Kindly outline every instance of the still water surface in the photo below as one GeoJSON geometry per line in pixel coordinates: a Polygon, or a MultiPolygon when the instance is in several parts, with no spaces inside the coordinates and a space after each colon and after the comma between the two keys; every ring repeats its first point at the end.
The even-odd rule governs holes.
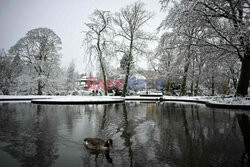
{"type": "Polygon", "coordinates": [[[39,166],[43,167],[54,166],[62,167],[95,166],[137,166],[150,167],[154,166],[175,167],[202,167],[213,166],[217,167],[222,166],[228,167],[249,166],[250,136],[250,125],[249,112],[245,111],[217,109],[208,108],[203,105],[184,103],[148,103],[131,102],[122,104],[96,105],[40,105],[28,103],[0,103],[0,166],[39,166]],[[113,148],[108,152],[94,152],[87,149],[83,146],[83,139],[87,137],[97,137],[105,139],[113,138],[113,148]]]}

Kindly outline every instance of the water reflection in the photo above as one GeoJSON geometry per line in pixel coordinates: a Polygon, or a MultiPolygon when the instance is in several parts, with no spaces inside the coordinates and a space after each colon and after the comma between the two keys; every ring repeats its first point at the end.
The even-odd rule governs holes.
{"type": "Polygon", "coordinates": [[[250,152],[250,122],[249,117],[245,114],[239,114],[238,113],[237,118],[240,128],[243,138],[244,142],[245,150],[242,155],[242,162],[241,160],[242,166],[246,163],[245,162],[246,160],[249,167],[250,165],[250,158],[249,160],[250,152]]]}
{"type": "Polygon", "coordinates": [[[8,154],[18,162],[22,166],[181,166],[185,167],[212,166],[249,166],[250,138],[250,124],[249,115],[233,110],[223,110],[207,108],[203,105],[183,103],[132,103],[101,105],[38,105],[26,103],[15,103],[17,104],[0,103],[0,166],[8,166],[8,162],[13,161],[13,159],[5,160],[1,159],[1,155],[8,154]],[[110,151],[106,152],[89,150],[84,147],[82,141],[88,137],[97,137],[105,139],[112,138],[114,147],[110,151]]]}
{"type": "Polygon", "coordinates": [[[53,135],[55,132],[55,124],[51,124],[54,122],[50,121],[48,115],[44,114],[41,106],[39,105],[32,110],[37,111],[32,114],[32,120],[27,120],[26,124],[27,128],[22,127],[20,123],[17,125],[18,120],[27,119],[26,115],[21,115],[23,112],[15,108],[10,107],[10,113],[4,104],[1,109],[1,117],[0,115],[1,123],[4,119],[6,123],[6,114],[8,119],[8,126],[1,126],[1,140],[9,144],[2,149],[5,151],[20,162],[21,162],[21,166],[49,166],[53,164],[58,157],[57,150],[55,146],[56,139],[53,135]]]}
{"type": "Polygon", "coordinates": [[[131,146],[132,144],[130,140],[131,139],[131,135],[129,127],[127,112],[126,105],[124,104],[122,104],[123,120],[123,131],[121,135],[119,136],[122,138],[123,138],[125,142],[124,143],[125,147],[129,148],[128,149],[128,154],[130,165],[131,166],[133,166],[133,154],[131,146]]]}

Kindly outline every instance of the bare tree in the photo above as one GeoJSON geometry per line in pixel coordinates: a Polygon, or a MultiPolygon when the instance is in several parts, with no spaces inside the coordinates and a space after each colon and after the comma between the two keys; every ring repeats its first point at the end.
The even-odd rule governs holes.
{"type": "Polygon", "coordinates": [[[21,57],[22,60],[33,67],[35,71],[37,76],[36,75],[37,87],[38,95],[42,95],[43,89],[45,85],[49,82],[50,82],[51,77],[53,80],[53,76],[51,76],[55,67],[59,66],[59,61],[60,55],[58,52],[61,48],[58,46],[61,44],[61,40],[51,29],[45,28],[39,28],[31,30],[26,34],[26,36],[20,39],[15,45],[10,48],[9,53],[9,54],[13,55],[17,55],[21,57]]]}
{"type": "Polygon", "coordinates": [[[241,62],[241,71],[236,93],[236,95],[244,96],[248,94],[248,90],[250,77],[250,33],[249,28],[250,24],[249,20],[250,14],[249,10],[250,6],[249,0],[221,0],[219,1],[213,0],[211,1],[198,1],[197,4],[198,5],[196,11],[209,23],[211,28],[216,32],[219,37],[223,39],[224,44],[231,47],[240,60],[241,62]],[[215,21],[214,23],[212,18],[216,18],[218,21],[225,20],[223,24],[228,23],[228,28],[226,32],[223,26],[217,26],[215,21]]]}
{"type": "Polygon", "coordinates": [[[105,95],[107,95],[107,88],[106,75],[107,77],[105,66],[105,57],[104,53],[106,48],[107,42],[106,36],[111,25],[111,22],[112,18],[110,12],[108,11],[95,10],[89,19],[90,21],[89,23],[85,23],[89,30],[85,33],[85,40],[90,57],[92,56],[96,56],[100,65],[100,66],[102,73],[104,84],[105,95]]]}
{"type": "Polygon", "coordinates": [[[127,57],[125,80],[124,83],[122,96],[126,96],[127,88],[128,78],[130,74],[131,66],[133,60],[134,52],[140,53],[144,52],[142,45],[143,44],[138,41],[152,40],[152,36],[147,35],[146,33],[142,31],[142,26],[153,17],[153,14],[146,10],[143,3],[139,1],[131,5],[126,6],[126,7],[121,9],[120,12],[115,14],[114,23],[118,26],[120,30],[115,34],[120,37],[121,37],[122,40],[124,45],[117,50],[121,52],[127,57]]]}
{"type": "MultiPolygon", "coordinates": [[[[176,16],[176,18],[181,19],[185,18],[185,13],[191,13],[191,15],[196,21],[192,22],[191,26],[200,27],[204,34],[202,38],[188,35],[187,33],[184,35],[191,37],[192,39],[199,40],[199,47],[210,47],[210,50],[217,50],[215,55],[217,55],[214,60],[222,59],[228,57],[224,55],[233,55],[237,57],[241,62],[241,70],[236,92],[236,95],[245,96],[249,92],[247,92],[249,85],[250,75],[249,70],[250,72],[250,30],[249,32],[250,21],[249,23],[250,14],[249,10],[250,6],[249,0],[199,0],[189,1],[181,0],[176,3],[180,5],[186,4],[191,8],[187,9],[183,9],[180,15],[176,16]]],[[[159,0],[164,8],[169,2],[169,0],[159,0]]]]}
{"type": "MultiPolygon", "coordinates": [[[[187,83],[189,78],[191,77],[191,82],[190,86],[191,90],[191,93],[193,93],[194,82],[194,78],[195,58],[196,50],[195,46],[198,41],[194,37],[198,36],[198,34],[202,34],[202,30],[194,17],[192,12],[188,12],[191,7],[188,3],[183,3],[181,4],[174,4],[174,7],[170,10],[168,15],[159,28],[171,28],[171,31],[167,32],[163,35],[159,45],[158,52],[165,54],[167,49],[169,53],[171,50],[175,50],[175,57],[177,57],[176,61],[179,69],[181,73],[180,72],[181,78],[181,87],[180,94],[185,95],[187,91],[187,83]]],[[[168,58],[168,55],[165,55],[166,59],[168,58]]]]}

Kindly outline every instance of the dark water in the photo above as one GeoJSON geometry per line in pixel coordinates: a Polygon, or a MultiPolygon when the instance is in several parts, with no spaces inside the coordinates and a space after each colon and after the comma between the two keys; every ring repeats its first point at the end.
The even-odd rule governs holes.
{"type": "Polygon", "coordinates": [[[57,166],[61,167],[66,166],[76,167],[81,166],[141,166],[145,167],[158,166],[205,167],[210,166],[221,167],[226,167],[249,166],[250,144],[250,124],[249,111],[214,109],[208,108],[202,105],[183,103],[132,103],[105,105],[39,105],[27,103],[0,103],[0,167],[19,166],[57,166]],[[101,152],[91,152],[84,147],[82,142],[85,137],[99,137],[105,139],[112,138],[114,142],[111,151],[107,153],[101,152]]]}

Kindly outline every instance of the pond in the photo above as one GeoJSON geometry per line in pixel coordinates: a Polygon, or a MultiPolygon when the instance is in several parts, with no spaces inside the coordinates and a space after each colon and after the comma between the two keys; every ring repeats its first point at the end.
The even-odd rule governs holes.
{"type": "Polygon", "coordinates": [[[208,108],[201,104],[165,102],[157,103],[128,102],[127,103],[100,105],[42,105],[27,103],[0,103],[0,166],[56,166],[61,167],[76,166],[143,166],[188,167],[225,166],[229,167],[244,166],[250,166],[248,157],[250,154],[250,124],[249,113],[245,111],[222,109],[216,109],[208,108]],[[113,148],[108,152],[93,152],[84,147],[83,139],[87,137],[97,137],[105,139],[109,138],[113,139],[113,148]]]}

